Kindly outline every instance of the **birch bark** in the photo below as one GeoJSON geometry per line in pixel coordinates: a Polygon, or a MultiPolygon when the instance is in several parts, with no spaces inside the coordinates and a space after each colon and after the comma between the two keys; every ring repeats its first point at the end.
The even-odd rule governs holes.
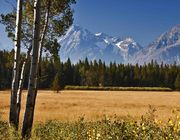
{"type": "Polygon", "coordinates": [[[22,67],[19,81],[19,85],[17,93],[17,115],[16,113],[17,117],[17,123],[19,126],[19,119],[21,107],[21,100],[22,92],[23,84],[25,75],[26,65],[27,67],[27,62],[29,59],[32,48],[32,45],[31,45],[27,52],[26,57],[23,63],[22,67]]]}
{"type": "Polygon", "coordinates": [[[17,0],[17,4],[16,21],[15,37],[14,44],[15,42],[14,54],[14,58],[13,75],[11,91],[10,108],[9,121],[10,125],[15,126],[13,127],[18,128],[17,114],[17,103],[16,105],[17,99],[17,92],[18,88],[19,74],[20,55],[21,39],[21,33],[22,17],[22,4],[23,0],[17,0]]]}
{"type": "Polygon", "coordinates": [[[28,87],[28,93],[27,97],[26,106],[23,123],[22,132],[22,136],[25,138],[29,138],[31,133],[32,125],[33,123],[34,111],[36,96],[35,84],[36,80],[36,74],[38,70],[38,57],[39,49],[40,31],[40,8],[41,10],[40,1],[42,0],[35,0],[34,3],[34,15],[33,32],[33,36],[32,51],[31,62],[30,73],[28,87]]]}

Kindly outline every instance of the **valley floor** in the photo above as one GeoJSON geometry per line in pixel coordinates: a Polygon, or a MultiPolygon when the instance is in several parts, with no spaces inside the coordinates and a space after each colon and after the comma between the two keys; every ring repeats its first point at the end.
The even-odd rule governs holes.
{"type": "MultiPolygon", "coordinates": [[[[153,107],[157,110],[155,114],[157,118],[165,121],[173,115],[172,111],[177,109],[177,113],[180,113],[180,92],[158,92],[136,91],[62,91],[61,93],[57,94],[52,91],[41,90],[38,94],[37,98],[35,114],[35,122],[45,122],[49,120],[71,121],[76,120],[80,117],[84,116],[86,120],[96,120],[101,119],[105,115],[112,118],[115,114],[121,118],[128,118],[129,115],[134,119],[140,119],[142,115],[146,115],[150,104],[153,107]]],[[[0,91],[0,105],[1,119],[8,121],[9,108],[10,91],[0,91]]],[[[23,91],[22,101],[21,122],[22,120],[22,115],[24,111],[26,96],[26,91],[23,91]]]]}

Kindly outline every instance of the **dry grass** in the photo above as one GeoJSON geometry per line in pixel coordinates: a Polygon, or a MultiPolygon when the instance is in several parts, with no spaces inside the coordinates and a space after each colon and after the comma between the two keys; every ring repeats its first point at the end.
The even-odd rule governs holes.
{"type": "MultiPolygon", "coordinates": [[[[39,121],[43,122],[49,120],[59,120],[64,121],[77,120],[79,116],[85,115],[85,118],[89,120],[96,120],[102,118],[103,115],[112,116],[116,115],[122,118],[126,118],[129,115],[133,117],[134,119],[138,119],[148,111],[148,106],[151,105],[157,109],[156,114],[159,118],[163,120],[167,120],[172,114],[172,110],[176,108],[176,109],[180,110],[180,92],[162,92],[126,91],[62,91],[61,94],[56,94],[51,91],[39,91],[37,98],[37,101],[35,113],[35,122],[39,122],[39,121]]],[[[10,92],[8,91],[0,91],[0,112],[2,112],[2,119],[8,121],[10,92]]],[[[22,97],[22,101],[21,122],[22,120],[22,113],[24,113],[24,109],[26,97],[26,92],[24,92],[22,97]]]]}

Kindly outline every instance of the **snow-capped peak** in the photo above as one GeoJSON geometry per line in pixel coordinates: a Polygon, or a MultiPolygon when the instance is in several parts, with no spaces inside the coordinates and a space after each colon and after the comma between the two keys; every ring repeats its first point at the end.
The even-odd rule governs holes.
{"type": "Polygon", "coordinates": [[[133,38],[129,37],[123,39],[118,37],[112,37],[106,34],[101,32],[94,34],[89,31],[88,30],[78,26],[71,26],[65,35],[58,40],[62,47],[60,51],[61,61],[65,61],[69,58],[75,63],[80,60],[87,58],[86,57],[90,60],[99,59],[108,63],[111,61],[115,61],[118,63],[133,63],[133,64],[137,63],[141,64],[151,62],[152,59],[156,60],[161,63],[162,61],[165,63],[169,63],[173,64],[175,60],[179,65],[180,63],[180,25],[179,25],[172,28],[168,31],[163,34],[155,41],[148,46],[149,47],[142,48],[133,38]]]}
{"type": "Polygon", "coordinates": [[[116,44],[117,47],[125,51],[126,49],[126,51],[132,48],[135,49],[140,50],[141,48],[141,46],[136,42],[135,42],[133,38],[127,37],[129,38],[125,38],[125,39],[118,42],[116,44]]]}
{"type": "Polygon", "coordinates": [[[89,31],[88,30],[75,25],[75,26],[70,27],[66,34],[58,40],[62,47],[60,51],[61,59],[63,61],[67,60],[67,58],[70,58],[73,62],[77,62],[79,59],[83,59],[87,57],[88,57],[89,60],[100,59],[107,62],[113,61],[117,61],[119,63],[124,63],[129,56],[134,54],[138,49],[133,49],[133,43],[136,42],[131,38],[127,38],[123,40],[120,38],[116,37],[112,37],[106,34],[101,32],[94,34],[93,34],[89,31]]]}
{"type": "Polygon", "coordinates": [[[125,39],[125,41],[130,42],[135,42],[133,38],[129,37],[125,39]]]}
{"type": "Polygon", "coordinates": [[[96,33],[95,36],[101,36],[102,34],[102,32],[98,32],[100,33],[96,33]]]}
{"type": "Polygon", "coordinates": [[[147,47],[146,47],[139,52],[132,58],[132,62],[142,64],[146,62],[147,63],[151,62],[151,60],[156,60],[156,62],[161,63],[171,64],[175,62],[178,64],[180,64],[180,29],[180,25],[178,25],[171,28],[171,29],[164,33],[152,43],[147,47]]]}
{"type": "Polygon", "coordinates": [[[152,46],[156,46],[157,49],[160,48],[175,44],[176,43],[180,43],[180,25],[179,25],[172,27],[170,30],[162,34],[156,41],[149,45],[152,46]]]}

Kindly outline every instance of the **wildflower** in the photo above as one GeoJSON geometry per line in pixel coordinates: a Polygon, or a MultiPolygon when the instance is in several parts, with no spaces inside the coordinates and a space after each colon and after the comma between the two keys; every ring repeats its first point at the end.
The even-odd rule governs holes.
{"type": "Polygon", "coordinates": [[[177,129],[175,126],[173,129],[176,133],[177,129]]]}
{"type": "Polygon", "coordinates": [[[155,120],[155,123],[158,124],[162,124],[162,121],[160,119],[159,122],[156,118],[155,120]]]}
{"type": "Polygon", "coordinates": [[[173,125],[173,121],[171,120],[170,119],[168,123],[171,125],[173,125]]]}
{"type": "Polygon", "coordinates": [[[96,137],[96,140],[98,140],[100,136],[99,132],[96,137]]]}
{"type": "Polygon", "coordinates": [[[143,126],[142,129],[143,130],[147,129],[143,126]]]}
{"type": "Polygon", "coordinates": [[[100,137],[100,134],[98,132],[97,137],[100,137]]]}
{"type": "Polygon", "coordinates": [[[158,123],[158,121],[159,120],[155,119],[155,123],[158,123]]]}

